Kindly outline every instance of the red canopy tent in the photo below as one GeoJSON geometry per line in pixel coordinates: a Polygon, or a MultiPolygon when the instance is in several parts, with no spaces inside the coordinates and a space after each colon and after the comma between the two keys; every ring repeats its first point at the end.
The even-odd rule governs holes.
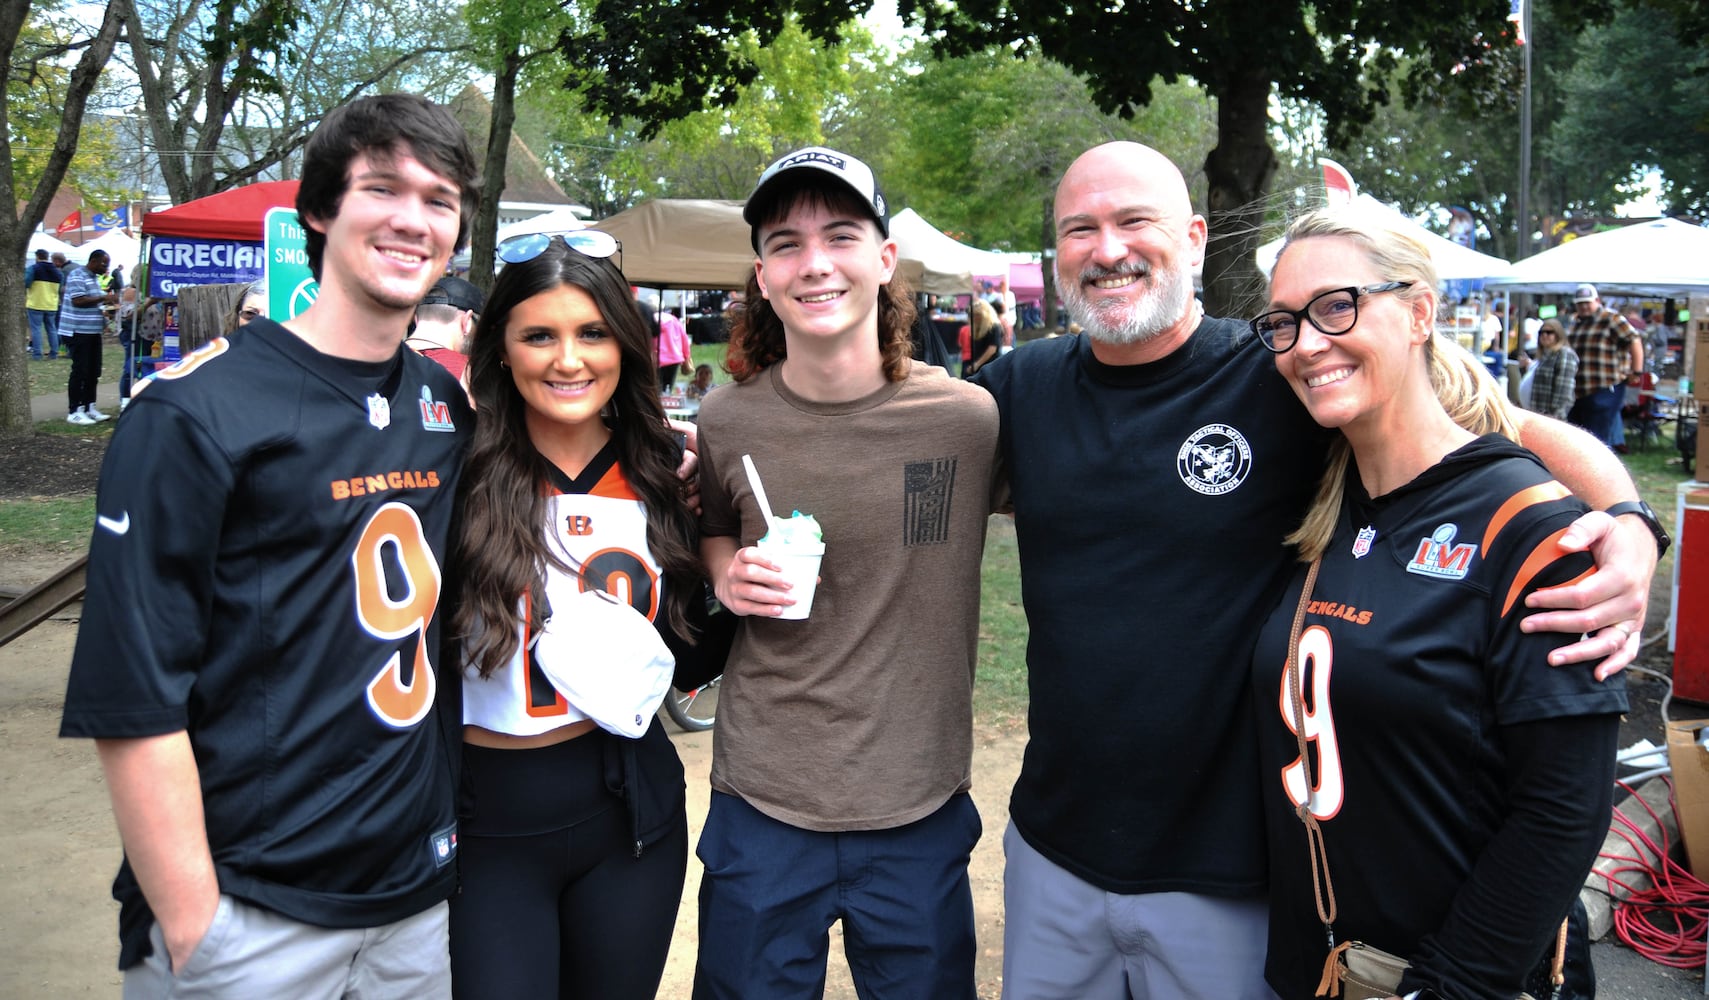
{"type": "Polygon", "coordinates": [[[144,236],[176,236],[208,239],[259,242],[264,239],[264,219],[268,210],[275,207],[295,207],[299,182],[295,180],[256,183],[232,189],[166,209],[145,214],[140,228],[144,236]]]}

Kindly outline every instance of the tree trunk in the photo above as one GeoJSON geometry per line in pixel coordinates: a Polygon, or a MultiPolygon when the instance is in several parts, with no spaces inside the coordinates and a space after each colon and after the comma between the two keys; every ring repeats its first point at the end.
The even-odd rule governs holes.
{"type": "MultiPolygon", "coordinates": [[[[104,18],[67,80],[61,123],[53,151],[21,214],[14,214],[20,199],[14,185],[7,115],[0,109],[0,141],[8,155],[0,156],[0,203],[8,207],[0,213],[0,248],[13,262],[25,259],[31,233],[41,221],[54,192],[59,189],[74,153],[87,101],[111,55],[128,0],[113,0],[106,8],[104,18]]],[[[27,352],[18,347],[28,335],[22,267],[9,265],[0,268],[0,344],[8,345],[0,353],[0,438],[24,437],[33,432],[27,378],[27,352]]],[[[12,55],[30,5],[9,3],[0,17],[0,89],[6,89],[11,81],[12,55]]]]}
{"type": "Polygon", "coordinates": [[[1252,315],[1264,298],[1264,282],[1254,260],[1270,186],[1277,169],[1277,161],[1268,139],[1270,83],[1262,71],[1252,71],[1231,79],[1215,96],[1218,103],[1218,144],[1208,155],[1205,166],[1208,183],[1209,240],[1203,278],[1205,307],[1208,315],[1237,318],[1252,315]]]}
{"type": "Polygon", "coordinates": [[[472,230],[470,280],[483,290],[490,290],[493,282],[499,204],[504,188],[509,146],[515,118],[514,98],[520,71],[526,61],[518,49],[513,48],[504,54],[499,72],[495,75],[490,126],[483,175],[482,192],[472,230]]]}
{"type": "Polygon", "coordinates": [[[5,338],[6,349],[0,352],[0,399],[4,399],[4,411],[0,413],[0,437],[11,438],[27,436],[33,432],[27,374],[28,352],[18,348],[20,340],[28,337],[23,269],[16,267],[0,268],[0,336],[5,338]]]}

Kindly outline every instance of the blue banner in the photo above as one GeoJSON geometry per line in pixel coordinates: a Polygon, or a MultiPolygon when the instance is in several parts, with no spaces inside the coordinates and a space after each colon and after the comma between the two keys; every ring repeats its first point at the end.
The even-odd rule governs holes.
{"type": "Polygon", "coordinates": [[[176,298],[178,285],[241,283],[260,280],[263,276],[264,250],[261,242],[215,240],[173,236],[155,236],[149,249],[148,295],[165,298],[176,298]]]}
{"type": "MultiPolygon", "coordinates": [[[[1476,219],[1469,210],[1460,206],[1449,206],[1450,220],[1446,239],[1473,250],[1476,246],[1476,219]]],[[[1484,288],[1482,279],[1458,279],[1444,282],[1444,293],[1450,301],[1464,300],[1484,288]]]]}
{"type": "Polygon", "coordinates": [[[91,220],[91,228],[97,231],[119,229],[125,229],[129,227],[128,206],[117,206],[107,211],[96,213],[91,220]]]}

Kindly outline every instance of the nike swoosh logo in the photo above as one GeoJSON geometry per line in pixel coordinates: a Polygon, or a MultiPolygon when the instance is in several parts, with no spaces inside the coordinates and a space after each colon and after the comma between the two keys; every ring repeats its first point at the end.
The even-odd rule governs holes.
{"type": "Polygon", "coordinates": [[[127,510],[120,519],[115,519],[99,515],[96,518],[98,525],[116,535],[122,536],[127,533],[130,526],[130,518],[127,510]]]}

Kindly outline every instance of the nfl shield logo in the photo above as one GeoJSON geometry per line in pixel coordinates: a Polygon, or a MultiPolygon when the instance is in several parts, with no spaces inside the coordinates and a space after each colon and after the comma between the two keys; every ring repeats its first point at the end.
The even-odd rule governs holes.
{"type": "Polygon", "coordinates": [[[384,429],[390,424],[390,411],[388,399],[378,393],[374,393],[367,398],[367,404],[370,424],[378,429],[384,429]]]}
{"type": "Polygon", "coordinates": [[[1355,541],[1352,547],[1352,553],[1355,558],[1361,558],[1368,554],[1376,533],[1374,528],[1368,526],[1359,530],[1355,541]]]}

